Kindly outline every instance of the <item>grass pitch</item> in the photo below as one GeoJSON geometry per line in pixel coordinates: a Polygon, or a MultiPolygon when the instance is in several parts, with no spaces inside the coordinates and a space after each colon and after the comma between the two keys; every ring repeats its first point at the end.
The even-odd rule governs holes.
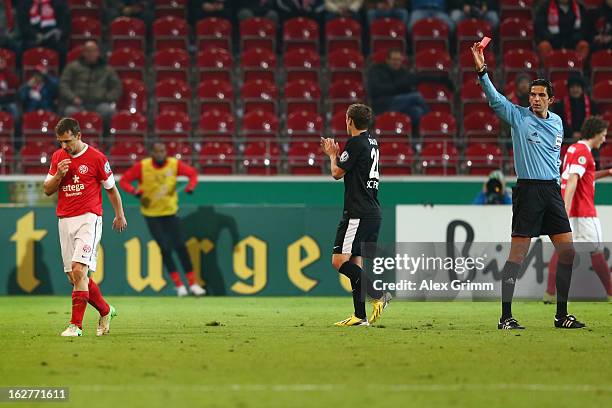
{"type": "MultiPolygon", "coordinates": [[[[71,339],[58,337],[69,321],[69,297],[0,297],[0,386],[70,386],[70,402],[60,406],[113,407],[199,406],[212,407],[293,407],[418,406],[427,407],[564,406],[597,407],[612,406],[612,304],[602,303],[573,303],[569,309],[589,326],[584,330],[561,330],[552,328],[553,307],[534,302],[515,303],[514,314],[528,329],[523,331],[501,331],[496,329],[499,307],[496,302],[415,303],[394,301],[385,312],[378,327],[336,328],[331,324],[351,314],[351,298],[204,298],[119,297],[109,298],[119,312],[108,336],[95,338],[97,312],[91,307],[87,309],[83,337],[71,339]]],[[[15,406],[33,406],[25,402],[15,406]]]]}

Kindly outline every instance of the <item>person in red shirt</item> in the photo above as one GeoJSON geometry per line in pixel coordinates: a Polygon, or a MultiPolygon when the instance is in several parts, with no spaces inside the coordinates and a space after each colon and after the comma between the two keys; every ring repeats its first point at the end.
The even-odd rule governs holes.
{"type": "Polygon", "coordinates": [[[49,172],[44,183],[44,192],[48,196],[58,193],[56,213],[59,219],[58,227],[64,270],[73,286],[72,299],[72,316],[69,326],[61,335],[65,337],[81,336],[83,316],[88,303],[97,309],[100,314],[96,335],[101,336],[109,333],[110,322],[116,314],[116,309],[105,301],[96,283],[88,277],[88,270],[96,271],[97,250],[102,231],[102,202],[101,185],[106,190],[115,213],[113,229],[119,232],[123,231],[127,225],[119,192],[116,186],[110,165],[104,154],[82,141],[80,127],[77,121],[71,118],[62,118],[55,128],[56,137],[62,147],[53,153],[49,172]]]}
{"type": "Polygon", "coordinates": [[[164,143],[157,141],[152,144],[151,157],[142,160],[134,164],[120,179],[120,186],[127,192],[140,198],[141,210],[151,234],[160,248],[164,265],[175,285],[178,297],[186,296],[190,293],[196,296],[203,296],[206,292],[196,281],[191,260],[184,241],[180,225],[180,221],[176,215],[178,211],[178,195],[176,189],[177,176],[187,176],[189,181],[184,191],[189,194],[193,192],[197,183],[197,171],[192,167],[173,157],[167,157],[167,152],[164,143]],[[173,251],[177,253],[189,284],[189,292],[182,281],[172,256],[173,251]],[[132,185],[137,180],[138,188],[132,185]]]}
{"type": "MultiPolygon", "coordinates": [[[[600,147],[605,141],[609,123],[598,116],[592,116],[586,119],[581,129],[581,140],[569,147],[564,159],[561,185],[561,189],[575,242],[587,243],[591,252],[592,265],[609,297],[612,297],[612,289],[609,268],[603,253],[601,225],[596,212],[594,201],[596,180],[612,175],[612,169],[597,171],[594,159],[591,151],[600,147]]],[[[544,296],[544,303],[553,303],[555,296],[555,286],[557,261],[558,257],[556,251],[550,261],[547,290],[544,296]]]]}

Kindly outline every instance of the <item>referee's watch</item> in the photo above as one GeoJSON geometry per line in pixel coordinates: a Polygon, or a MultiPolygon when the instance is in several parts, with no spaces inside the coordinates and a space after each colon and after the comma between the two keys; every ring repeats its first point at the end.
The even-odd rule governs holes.
{"type": "Polygon", "coordinates": [[[479,77],[480,77],[484,76],[487,72],[487,65],[485,64],[483,64],[482,68],[479,70],[477,70],[477,73],[479,77]]]}

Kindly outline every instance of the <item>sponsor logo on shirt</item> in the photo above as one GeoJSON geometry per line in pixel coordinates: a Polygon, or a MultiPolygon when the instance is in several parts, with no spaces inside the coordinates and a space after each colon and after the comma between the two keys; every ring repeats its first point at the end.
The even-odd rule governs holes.
{"type": "Polygon", "coordinates": [[[63,193],[64,191],[66,197],[69,197],[81,195],[83,190],[85,189],[85,185],[82,183],[80,183],[80,178],[79,176],[75,174],[72,179],[73,184],[69,184],[65,185],[62,188],[63,193]]]}

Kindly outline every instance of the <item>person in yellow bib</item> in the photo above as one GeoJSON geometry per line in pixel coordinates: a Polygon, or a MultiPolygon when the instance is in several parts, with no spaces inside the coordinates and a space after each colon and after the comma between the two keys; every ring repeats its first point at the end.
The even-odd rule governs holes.
{"type": "Polygon", "coordinates": [[[189,181],[184,191],[189,194],[193,192],[197,183],[197,171],[192,167],[173,157],[167,157],[167,152],[164,143],[156,141],[152,145],[151,156],[136,163],[122,176],[119,184],[125,191],[140,198],[140,208],[151,234],[161,249],[163,263],[175,285],[178,297],[186,296],[190,293],[195,296],[202,296],[207,292],[196,282],[192,264],[183,238],[179,220],[176,215],[178,211],[178,194],[176,190],[177,176],[187,176],[189,181]],[[185,287],[172,256],[173,251],[176,251],[185,273],[189,286],[189,290],[185,287]],[[132,183],[137,182],[137,187],[132,183]]]}

